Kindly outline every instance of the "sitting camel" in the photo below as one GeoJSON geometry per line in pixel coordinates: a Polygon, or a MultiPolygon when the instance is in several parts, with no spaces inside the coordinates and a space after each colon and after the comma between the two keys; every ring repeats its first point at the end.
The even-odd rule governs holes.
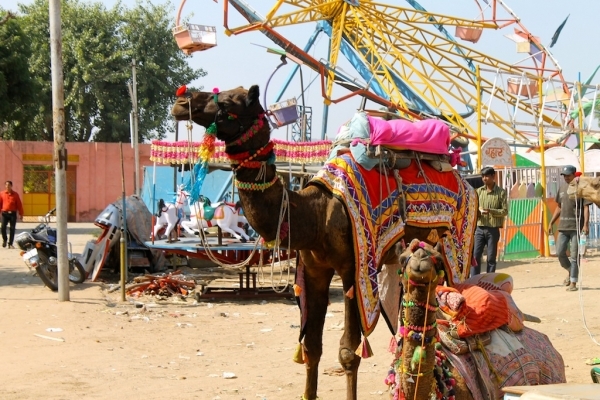
{"type": "MultiPolygon", "coordinates": [[[[365,182],[375,192],[386,190],[387,205],[395,208],[393,214],[365,201],[354,208],[334,193],[330,185],[312,183],[300,191],[291,191],[285,188],[277,174],[268,120],[259,100],[259,88],[253,85],[248,91],[241,87],[227,91],[199,92],[187,93],[185,89],[179,90],[172,114],[176,120],[191,120],[217,134],[216,138],[225,142],[225,151],[231,161],[245,214],[250,224],[266,242],[275,242],[278,238],[282,247],[299,251],[299,266],[296,280],[301,306],[301,327],[304,340],[298,349],[297,360],[306,365],[306,380],[302,400],[317,400],[318,367],[322,353],[322,338],[329,297],[329,287],[335,272],[342,278],[345,306],[344,329],[339,348],[338,358],[346,373],[346,399],[353,400],[357,399],[357,372],[362,357],[369,355],[368,343],[364,338],[365,298],[359,290],[373,282],[373,273],[359,282],[358,270],[364,267],[362,259],[376,259],[371,254],[381,254],[374,267],[380,269],[383,264],[395,264],[397,260],[394,244],[404,236],[434,243],[457,219],[464,219],[466,240],[472,236],[478,197],[469,197],[474,191],[456,172],[445,172],[446,182],[461,188],[452,194],[445,186],[439,184],[440,195],[428,191],[432,184],[430,180],[423,181],[411,191],[404,186],[397,175],[381,173],[375,182],[365,182]],[[408,210],[409,217],[426,209],[430,216],[446,213],[447,221],[428,228],[426,217],[413,225],[401,223],[403,189],[409,190],[406,196],[414,195],[420,203],[412,210],[408,210]],[[394,234],[361,247],[356,243],[366,237],[352,234],[358,228],[377,230],[384,225],[399,228],[394,234]],[[468,207],[470,212],[455,213],[443,203],[449,198],[463,208],[468,207]],[[376,212],[383,223],[370,223],[376,212]],[[426,208],[435,203],[433,210],[426,208]]],[[[458,247],[452,243],[445,247],[453,249],[454,259],[461,258],[464,250],[470,262],[470,245],[458,247]]],[[[417,161],[411,176],[428,177],[425,168],[417,161]]],[[[353,157],[345,155],[336,159],[340,164],[350,165],[353,157]]],[[[378,310],[377,292],[375,288],[372,302],[368,305],[378,310]]],[[[378,314],[372,313],[366,316],[371,318],[369,328],[374,328],[378,314]]],[[[334,178],[336,164],[321,176],[334,178]]],[[[463,235],[462,231],[453,230],[453,236],[463,235]]],[[[365,189],[365,185],[356,184],[357,190],[365,189]]]]}
{"type": "Polygon", "coordinates": [[[568,195],[572,197],[582,198],[595,204],[600,207],[600,177],[594,177],[578,176],[570,182],[569,186],[567,190],[568,195]]]}
{"type": "Polygon", "coordinates": [[[461,351],[452,351],[446,346],[436,347],[436,338],[442,337],[442,343],[447,343],[440,333],[440,312],[435,291],[444,276],[444,267],[439,243],[435,248],[414,239],[400,257],[400,270],[404,295],[402,301],[403,308],[402,315],[403,326],[399,329],[400,339],[394,363],[386,381],[390,387],[392,399],[405,399],[454,398],[458,400],[471,400],[475,398],[502,399],[502,386],[538,385],[566,382],[563,360],[546,335],[525,327],[519,332],[513,332],[504,325],[490,334],[491,348],[485,347],[481,351],[481,337],[472,335],[463,347],[476,346],[469,351],[480,353],[460,356],[461,351]],[[469,359],[476,365],[468,371],[476,376],[465,380],[464,371],[469,359]],[[493,357],[506,341],[510,343],[510,349],[503,350],[501,356],[493,357]],[[496,359],[500,359],[500,365],[493,364],[496,359]],[[484,360],[477,365],[477,359],[484,360]]]}

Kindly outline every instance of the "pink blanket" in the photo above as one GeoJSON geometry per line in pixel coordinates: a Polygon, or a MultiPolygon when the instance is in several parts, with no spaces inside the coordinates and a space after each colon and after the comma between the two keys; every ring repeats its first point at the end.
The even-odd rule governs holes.
{"type": "Polygon", "coordinates": [[[449,128],[443,121],[430,119],[413,122],[399,119],[388,121],[368,116],[370,132],[371,145],[382,145],[399,150],[411,150],[428,153],[439,154],[449,154],[450,140],[450,135],[449,128]]]}

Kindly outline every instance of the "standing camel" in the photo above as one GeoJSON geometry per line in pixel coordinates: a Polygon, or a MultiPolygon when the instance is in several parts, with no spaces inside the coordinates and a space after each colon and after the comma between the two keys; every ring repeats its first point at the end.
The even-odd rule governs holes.
{"type": "MultiPolygon", "coordinates": [[[[301,358],[306,367],[307,375],[302,399],[309,400],[317,399],[318,366],[322,353],[322,338],[326,312],[329,300],[329,288],[334,272],[339,275],[343,283],[345,310],[344,330],[340,342],[338,358],[346,372],[347,382],[346,391],[348,400],[355,400],[357,396],[357,372],[361,360],[359,348],[361,344],[361,319],[357,310],[359,303],[353,294],[356,283],[356,255],[353,237],[354,224],[345,203],[321,185],[312,184],[299,191],[290,191],[285,188],[278,177],[273,161],[273,145],[270,141],[270,128],[263,108],[260,104],[258,85],[246,90],[241,87],[226,91],[182,93],[178,90],[178,96],[171,114],[178,120],[191,120],[200,125],[216,132],[216,138],[225,142],[227,154],[231,161],[245,214],[251,226],[268,242],[290,234],[281,241],[281,245],[299,251],[300,266],[303,270],[304,303],[301,309],[303,317],[305,335],[301,358]],[[288,232],[281,232],[285,223],[288,232]],[[283,225],[279,215],[285,215],[283,225]],[[289,205],[283,212],[282,205],[289,205]]],[[[406,225],[403,232],[405,236],[434,243],[449,227],[440,225],[433,228],[424,228],[406,225]]],[[[397,256],[393,243],[385,249],[377,267],[390,263],[396,263],[397,256]]]]}
{"type": "MultiPolygon", "coordinates": [[[[444,268],[439,243],[435,248],[414,239],[400,256],[399,264],[402,275],[402,285],[404,290],[402,319],[404,324],[401,330],[402,340],[397,352],[393,375],[386,380],[392,388],[392,398],[410,400],[417,399],[442,398],[446,399],[452,396],[458,400],[470,400],[478,398],[502,399],[502,386],[538,385],[566,382],[563,360],[546,335],[525,327],[521,332],[513,333],[499,329],[492,333],[491,346],[496,349],[501,345],[497,343],[514,339],[521,343],[522,348],[518,349],[513,342],[510,353],[502,353],[500,366],[493,364],[495,359],[490,357],[490,351],[486,350],[486,356],[495,368],[488,376],[495,374],[495,379],[480,378],[470,380],[475,386],[469,387],[465,378],[453,362],[462,356],[448,357],[449,350],[440,351],[436,349],[436,339],[440,337],[438,332],[437,317],[438,303],[436,295],[436,288],[444,276],[444,268]],[[510,358],[519,360],[516,369],[508,368],[510,358]],[[478,396],[472,395],[472,390],[477,391],[478,396]]],[[[484,363],[477,368],[480,372],[489,367],[484,363]]]]}

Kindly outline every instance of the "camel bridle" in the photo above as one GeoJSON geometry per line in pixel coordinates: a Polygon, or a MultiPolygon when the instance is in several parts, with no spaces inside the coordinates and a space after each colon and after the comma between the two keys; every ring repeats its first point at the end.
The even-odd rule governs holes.
{"type": "MultiPolygon", "coordinates": [[[[403,324],[400,330],[402,337],[401,341],[410,340],[419,343],[419,347],[424,347],[430,344],[436,340],[436,335],[428,336],[428,333],[437,329],[437,322],[427,326],[426,323],[429,313],[436,313],[438,306],[436,298],[430,299],[431,287],[433,285],[437,286],[439,278],[444,272],[434,253],[425,248],[425,244],[422,241],[417,247],[411,250],[411,254],[406,260],[402,268],[401,274],[407,283],[406,291],[402,296],[403,300],[401,304],[400,312],[403,316],[402,320],[403,324]],[[419,283],[411,280],[406,270],[412,257],[419,249],[425,253],[425,257],[420,256],[420,261],[428,257],[433,264],[436,272],[436,277],[427,283],[419,283]],[[425,324],[422,326],[416,326],[408,325],[406,319],[406,313],[410,307],[415,307],[424,309],[425,317],[425,324]],[[423,303],[419,302],[414,302],[407,298],[410,286],[426,287],[427,293],[427,298],[423,303]],[[432,299],[436,305],[429,303],[432,299]]],[[[408,376],[407,381],[413,381],[418,388],[420,378],[426,374],[434,373],[434,369],[427,371],[421,371],[421,360],[419,360],[417,373],[412,373],[402,367],[402,374],[408,376]]],[[[406,359],[406,347],[403,343],[402,350],[402,357],[406,359]]],[[[415,389],[415,397],[417,392],[415,389]]]]}
{"type": "MultiPolygon", "coordinates": [[[[215,114],[215,118],[214,123],[218,131],[218,124],[226,119],[232,121],[237,121],[239,128],[237,134],[233,137],[227,140],[234,143],[237,140],[245,133],[250,130],[254,123],[254,118],[252,118],[250,124],[246,126],[246,125],[241,122],[239,116],[236,114],[228,111],[224,103],[218,101],[218,96],[222,93],[215,90],[218,90],[213,88],[213,101],[217,107],[217,113],[215,114]]],[[[264,118],[264,110],[255,118],[260,119],[264,118]]]]}

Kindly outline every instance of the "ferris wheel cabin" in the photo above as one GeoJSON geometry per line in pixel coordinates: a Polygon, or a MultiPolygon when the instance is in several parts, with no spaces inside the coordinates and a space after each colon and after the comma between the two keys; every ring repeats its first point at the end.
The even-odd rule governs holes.
{"type": "Polygon", "coordinates": [[[216,30],[215,26],[210,26],[187,23],[180,24],[180,18],[182,10],[186,0],[182,0],[178,9],[175,25],[172,32],[178,46],[185,54],[189,55],[193,53],[193,52],[206,50],[216,46],[217,43],[216,30]]]}
{"type": "Polygon", "coordinates": [[[209,26],[193,24],[185,24],[181,26],[176,26],[173,30],[173,35],[179,48],[186,54],[189,55],[194,52],[206,50],[216,46],[216,28],[213,26],[209,26]]]}
{"type": "Polygon", "coordinates": [[[468,41],[473,43],[477,43],[481,36],[484,29],[479,28],[475,28],[459,26],[456,25],[455,36],[463,40],[468,41]]]}

